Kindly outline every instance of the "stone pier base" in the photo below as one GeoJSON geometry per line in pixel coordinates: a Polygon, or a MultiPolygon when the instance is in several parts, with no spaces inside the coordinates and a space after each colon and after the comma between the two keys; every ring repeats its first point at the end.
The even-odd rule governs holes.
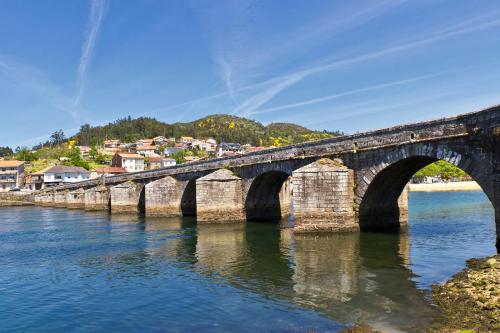
{"type": "Polygon", "coordinates": [[[144,213],[143,201],[145,197],[141,193],[145,185],[130,181],[110,188],[111,202],[111,213],[144,213]]]}
{"type": "Polygon", "coordinates": [[[321,159],[297,170],[293,172],[293,188],[292,195],[295,223],[294,232],[346,232],[359,230],[359,224],[355,221],[354,200],[354,184],[353,171],[344,166],[340,160],[321,159]]]}
{"type": "Polygon", "coordinates": [[[152,182],[145,186],[145,208],[147,216],[160,216],[165,217],[182,216],[181,204],[182,192],[180,184],[178,180],[171,176],[167,176],[163,178],[152,182]]]}
{"type": "Polygon", "coordinates": [[[54,201],[54,193],[48,192],[44,192],[46,193],[43,193],[35,195],[34,203],[41,206],[49,207],[53,205],[54,201]]]}
{"type": "Polygon", "coordinates": [[[409,187],[407,184],[403,190],[399,198],[398,197],[399,217],[399,228],[401,232],[403,232],[407,231],[408,227],[408,209],[409,191],[409,187]]]}
{"type": "Polygon", "coordinates": [[[58,191],[54,192],[54,200],[52,206],[55,207],[63,208],[66,207],[66,203],[67,191],[65,190],[61,191],[58,191]]]}
{"type": "Polygon", "coordinates": [[[105,186],[96,186],[98,187],[91,188],[85,191],[84,197],[85,207],[84,205],[85,210],[93,211],[102,210],[108,210],[110,209],[109,205],[110,201],[110,193],[109,189],[105,186]]]}
{"type": "Polygon", "coordinates": [[[203,223],[223,223],[240,222],[246,220],[244,209],[241,178],[238,177],[229,170],[225,169],[220,169],[206,176],[200,178],[196,180],[196,208],[197,221],[203,223]]]}
{"type": "Polygon", "coordinates": [[[78,190],[71,191],[67,193],[66,198],[66,207],[72,209],[83,209],[85,206],[85,193],[84,189],[76,189],[78,190]]]}
{"type": "Polygon", "coordinates": [[[289,220],[291,216],[292,212],[292,177],[289,177],[283,184],[280,190],[279,195],[279,199],[281,215],[281,219],[285,220],[289,220]]]}

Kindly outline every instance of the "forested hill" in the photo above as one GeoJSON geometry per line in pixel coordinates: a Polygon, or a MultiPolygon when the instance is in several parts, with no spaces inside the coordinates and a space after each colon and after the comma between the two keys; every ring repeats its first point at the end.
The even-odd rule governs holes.
{"type": "Polygon", "coordinates": [[[152,138],[158,136],[172,137],[189,136],[202,139],[211,137],[220,142],[237,142],[243,144],[248,143],[257,146],[266,145],[282,146],[291,144],[337,136],[343,133],[322,131],[324,132],[313,131],[298,125],[287,123],[275,123],[265,126],[258,122],[244,118],[228,115],[211,115],[192,122],[168,124],[155,119],[142,117],[137,119],[125,118],[103,126],[97,126],[83,125],[78,133],[73,137],[81,145],[93,145],[102,143],[105,139],[119,139],[125,142],[133,142],[142,138],[152,138]]]}

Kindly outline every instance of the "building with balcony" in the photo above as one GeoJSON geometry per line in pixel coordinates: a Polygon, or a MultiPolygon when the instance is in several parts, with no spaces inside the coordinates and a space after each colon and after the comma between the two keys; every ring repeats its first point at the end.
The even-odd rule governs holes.
{"type": "Polygon", "coordinates": [[[134,153],[118,153],[113,156],[112,161],[112,167],[119,167],[124,168],[127,172],[131,172],[144,171],[144,156],[134,153]]]}
{"type": "Polygon", "coordinates": [[[10,160],[0,160],[0,192],[6,192],[11,190],[20,188],[24,186],[24,173],[25,163],[24,161],[10,160]]]}

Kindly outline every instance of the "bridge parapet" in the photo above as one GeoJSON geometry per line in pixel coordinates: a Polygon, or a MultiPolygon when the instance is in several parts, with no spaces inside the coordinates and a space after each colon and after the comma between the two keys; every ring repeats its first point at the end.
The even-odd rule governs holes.
{"type": "MultiPolygon", "coordinates": [[[[456,137],[477,136],[479,141],[491,137],[498,137],[500,133],[500,105],[485,110],[453,117],[392,127],[368,132],[309,142],[247,154],[241,156],[221,158],[184,164],[158,169],[114,176],[105,178],[106,185],[114,185],[133,180],[157,178],[179,174],[206,171],[214,171],[221,168],[230,167],[234,168],[248,165],[295,159],[301,159],[311,157],[334,156],[387,147],[417,142],[423,142],[456,137]]],[[[80,187],[92,187],[102,184],[101,178],[57,187],[53,189],[74,189],[80,187]]]]}

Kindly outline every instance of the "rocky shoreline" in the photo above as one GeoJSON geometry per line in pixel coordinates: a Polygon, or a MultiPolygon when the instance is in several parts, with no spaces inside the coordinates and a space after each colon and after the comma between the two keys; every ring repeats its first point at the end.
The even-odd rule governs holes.
{"type": "Polygon", "coordinates": [[[479,259],[471,259],[467,261],[467,268],[453,276],[449,281],[442,285],[434,285],[432,289],[432,298],[433,302],[442,313],[442,317],[436,327],[432,328],[429,332],[435,333],[440,332],[500,332],[500,255],[496,255],[491,257],[479,259]]]}

